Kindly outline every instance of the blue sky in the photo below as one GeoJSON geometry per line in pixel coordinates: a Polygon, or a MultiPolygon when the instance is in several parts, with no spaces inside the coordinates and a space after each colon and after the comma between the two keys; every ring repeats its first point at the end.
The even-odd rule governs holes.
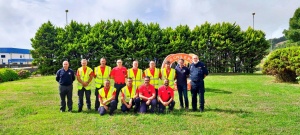
{"type": "Polygon", "coordinates": [[[128,20],[134,20],[138,19],[144,23],[157,22],[163,28],[168,26],[175,27],[181,24],[189,25],[192,30],[196,25],[200,25],[207,21],[211,23],[226,22],[235,23],[241,26],[242,30],[246,30],[248,27],[253,25],[253,18],[252,13],[255,12],[254,20],[255,28],[264,31],[267,39],[282,36],[282,31],[289,28],[289,19],[293,16],[294,12],[300,5],[300,0],[290,0],[286,1],[280,0],[230,0],[0,0],[0,47],[10,47],[32,49],[30,39],[34,37],[35,33],[42,23],[50,21],[56,26],[63,27],[66,23],[66,15],[65,10],[68,9],[68,21],[73,20],[78,22],[94,24],[102,20],[114,19],[123,21],[128,20]]]}

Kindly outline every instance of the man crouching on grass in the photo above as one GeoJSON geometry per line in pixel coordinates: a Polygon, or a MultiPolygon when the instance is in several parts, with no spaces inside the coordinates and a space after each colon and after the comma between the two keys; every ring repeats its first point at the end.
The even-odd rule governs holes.
{"type": "Polygon", "coordinates": [[[169,80],[167,79],[164,80],[164,85],[159,88],[158,91],[158,95],[159,107],[159,111],[157,112],[162,113],[163,113],[166,108],[166,106],[169,106],[169,110],[172,111],[175,105],[174,96],[174,90],[170,87],[169,86],[169,80]]]}
{"type": "Polygon", "coordinates": [[[110,86],[110,81],[108,80],[107,79],[104,83],[104,87],[99,90],[99,96],[100,106],[98,110],[98,111],[101,116],[105,114],[108,109],[110,109],[109,112],[110,110],[109,114],[112,115],[114,114],[112,113],[116,110],[117,106],[117,103],[115,99],[116,91],[116,89],[115,88],[110,86]]]}
{"type": "Polygon", "coordinates": [[[137,88],[133,86],[133,82],[132,78],[128,77],[130,78],[127,78],[127,84],[126,86],[122,88],[121,92],[122,96],[121,98],[122,104],[121,108],[122,112],[126,112],[130,110],[134,105],[134,113],[138,113],[137,112],[140,106],[140,98],[138,97],[138,93],[136,89],[137,88]]]}

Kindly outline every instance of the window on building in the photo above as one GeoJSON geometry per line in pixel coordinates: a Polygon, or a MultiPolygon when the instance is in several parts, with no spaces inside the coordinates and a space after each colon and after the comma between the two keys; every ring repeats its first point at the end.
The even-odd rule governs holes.
{"type": "Polygon", "coordinates": [[[1,55],[1,58],[5,58],[6,56],[5,55],[1,55]]]}
{"type": "Polygon", "coordinates": [[[20,55],[20,58],[22,58],[22,55],[20,55]]]}

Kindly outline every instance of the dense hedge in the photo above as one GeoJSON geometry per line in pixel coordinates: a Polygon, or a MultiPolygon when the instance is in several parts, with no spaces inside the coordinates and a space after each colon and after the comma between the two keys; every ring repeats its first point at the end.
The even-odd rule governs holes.
{"type": "Polygon", "coordinates": [[[16,71],[12,69],[7,68],[4,68],[0,69],[0,82],[4,82],[18,80],[19,78],[19,77],[16,71]]]}
{"type": "Polygon", "coordinates": [[[300,76],[300,47],[288,47],[290,48],[279,49],[271,53],[268,57],[263,66],[263,72],[264,74],[275,75],[277,80],[283,82],[297,82],[297,76],[300,76]]]}

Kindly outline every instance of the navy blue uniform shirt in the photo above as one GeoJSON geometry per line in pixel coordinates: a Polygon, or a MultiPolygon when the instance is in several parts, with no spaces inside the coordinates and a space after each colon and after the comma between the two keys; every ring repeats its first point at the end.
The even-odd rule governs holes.
{"type": "Polygon", "coordinates": [[[75,75],[73,70],[69,68],[66,72],[63,68],[61,69],[59,69],[56,74],[56,81],[59,82],[60,85],[67,86],[71,85],[75,79],[75,75]]]}
{"type": "Polygon", "coordinates": [[[205,63],[203,63],[199,61],[199,62],[195,64],[193,62],[190,66],[190,77],[191,81],[197,82],[202,81],[203,81],[204,77],[204,75],[208,75],[208,71],[204,64],[205,63]]]}
{"type": "Polygon", "coordinates": [[[179,65],[175,67],[175,68],[176,73],[177,85],[182,85],[180,86],[187,85],[187,78],[190,73],[190,71],[187,67],[183,66],[181,69],[179,65]]]}

